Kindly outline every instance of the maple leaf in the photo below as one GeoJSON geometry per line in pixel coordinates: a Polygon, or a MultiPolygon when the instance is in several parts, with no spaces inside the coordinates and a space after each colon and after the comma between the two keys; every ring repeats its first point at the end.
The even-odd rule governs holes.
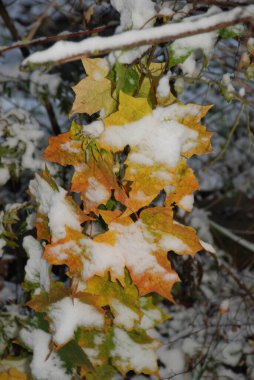
{"type": "Polygon", "coordinates": [[[117,282],[110,281],[108,274],[104,277],[95,276],[90,279],[87,283],[86,292],[90,294],[97,295],[102,306],[110,306],[111,312],[114,317],[113,324],[116,326],[121,327],[129,331],[131,331],[134,327],[140,320],[142,313],[140,310],[139,301],[138,289],[133,285],[128,272],[126,270],[125,277],[125,282],[124,287],[117,282]]]}
{"type": "Polygon", "coordinates": [[[86,113],[91,115],[103,109],[106,114],[113,108],[115,103],[111,96],[111,82],[106,77],[109,72],[109,67],[107,62],[105,59],[97,58],[93,59],[87,58],[83,58],[82,62],[88,76],[81,80],[77,85],[73,87],[76,96],[72,107],[71,114],[76,113],[86,113]]]}
{"type": "Polygon", "coordinates": [[[78,326],[85,326],[89,328],[98,328],[102,329],[104,325],[104,313],[98,302],[98,297],[95,295],[92,296],[87,293],[82,293],[72,296],[70,288],[64,288],[63,283],[56,282],[51,285],[49,293],[43,291],[38,295],[34,295],[27,305],[38,312],[47,312],[47,318],[50,323],[50,327],[53,332],[54,341],[61,346],[71,339],[72,339],[74,332],[78,326]]]}
{"type": "Polygon", "coordinates": [[[165,207],[169,207],[174,203],[181,207],[187,211],[190,211],[190,209],[184,205],[183,200],[185,197],[190,195],[199,188],[198,182],[192,170],[189,168],[184,159],[182,159],[179,164],[171,173],[172,178],[169,184],[165,187],[166,193],[166,198],[165,207]]]}
{"type": "Polygon", "coordinates": [[[122,126],[129,122],[133,122],[142,118],[151,112],[151,108],[148,103],[146,98],[135,98],[124,93],[124,92],[120,91],[119,98],[119,109],[104,120],[105,127],[112,125],[117,125],[122,126]]]}
{"type": "Polygon", "coordinates": [[[86,211],[93,211],[98,214],[97,207],[101,204],[105,204],[111,196],[112,189],[114,192],[115,199],[123,200],[124,194],[118,184],[116,176],[113,170],[114,168],[113,156],[109,153],[103,156],[99,155],[96,159],[91,155],[86,163],[84,163],[77,168],[72,179],[71,191],[81,193],[81,197],[84,203],[86,211]]]}
{"type": "Polygon", "coordinates": [[[193,229],[174,222],[172,210],[167,208],[157,207],[143,210],[140,215],[140,220],[135,223],[128,217],[118,219],[110,224],[107,232],[98,235],[92,240],[77,232],[67,229],[66,239],[61,240],[54,244],[46,245],[44,256],[51,264],[68,264],[72,276],[77,276],[82,281],[86,282],[96,275],[104,277],[109,271],[112,281],[118,280],[125,287],[125,266],[129,271],[133,282],[138,288],[141,296],[151,292],[156,292],[172,301],[171,290],[175,282],[179,281],[179,277],[172,268],[167,256],[167,251],[174,251],[179,254],[188,254],[193,255],[199,250],[203,249],[193,229]]]}
{"type": "Polygon", "coordinates": [[[85,158],[85,152],[82,148],[82,142],[78,140],[73,140],[70,132],[68,132],[49,138],[49,143],[48,147],[44,150],[44,158],[49,161],[57,163],[64,166],[69,165],[76,166],[84,162],[85,158]]]}
{"type": "Polygon", "coordinates": [[[145,331],[139,331],[127,332],[121,329],[116,327],[113,331],[113,338],[114,348],[111,350],[110,355],[111,356],[113,365],[118,369],[120,373],[124,376],[131,370],[134,370],[137,374],[141,373],[154,375],[159,377],[158,371],[156,351],[159,345],[159,342],[148,336],[145,331]]]}
{"type": "Polygon", "coordinates": [[[35,218],[35,222],[34,222],[37,233],[37,239],[40,240],[45,240],[49,242],[51,241],[51,238],[49,226],[48,227],[49,220],[47,216],[48,215],[42,214],[44,213],[37,212],[35,218]]]}
{"type": "MultiPolygon", "coordinates": [[[[17,368],[11,368],[7,371],[1,372],[0,375],[0,380],[27,380],[28,378],[27,374],[18,370],[17,368]]],[[[19,364],[17,361],[17,365],[19,364]]]]}
{"type": "MultiPolygon", "coordinates": [[[[47,171],[35,176],[37,177],[30,182],[29,190],[39,204],[38,212],[43,215],[43,229],[46,230],[45,222],[48,221],[48,225],[51,235],[52,241],[55,242],[65,236],[65,227],[68,226],[72,228],[76,228],[79,232],[81,229],[81,224],[92,219],[83,212],[70,196],[67,195],[67,192],[56,184],[47,171]]],[[[39,228],[42,226],[38,224],[39,228]]]]}

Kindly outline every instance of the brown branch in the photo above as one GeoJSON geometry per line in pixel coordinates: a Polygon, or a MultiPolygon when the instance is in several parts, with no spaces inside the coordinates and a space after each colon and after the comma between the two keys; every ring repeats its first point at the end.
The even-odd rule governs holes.
{"type": "Polygon", "coordinates": [[[40,65],[48,63],[52,63],[61,64],[80,59],[85,56],[98,56],[106,54],[110,52],[119,50],[130,49],[146,45],[155,45],[195,35],[212,32],[230,26],[241,23],[249,23],[253,22],[254,16],[254,5],[244,7],[236,7],[235,9],[210,16],[206,16],[202,19],[195,21],[190,21],[182,23],[175,23],[142,30],[133,30],[124,32],[120,34],[107,37],[95,37],[92,39],[86,39],[78,43],[67,43],[61,47],[57,58],[53,46],[44,52],[35,53],[30,57],[24,61],[23,65],[25,66],[30,64],[35,65],[40,65]],[[75,55],[75,47],[79,53],[75,55]]]}
{"type": "MultiPolygon", "coordinates": [[[[20,37],[16,28],[3,3],[2,0],[0,0],[0,14],[2,17],[4,21],[6,26],[9,30],[14,40],[20,39],[20,37]]],[[[43,100],[44,105],[50,121],[52,129],[55,135],[61,134],[61,130],[59,125],[52,105],[47,96],[43,100]]],[[[27,47],[23,46],[19,46],[20,49],[24,58],[26,58],[30,53],[27,47]]]]}
{"type": "Polygon", "coordinates": [[[53,36],[37,38],[29,41],[20,41],[9,46],[4,47],[0,48],[0,53],[2,53],[15,49],[19,48],[20,49],[31,45],[42,44],[73,38],[77,38],[83,36],[89,36],[93,34],[100,33],[112,27],[119,25],[118,23],[110,23],[110,24],[92,29],[78,32],[76,32],[61,34],[53,36]]]}
{"type": "Polygon", "coordinates": [[[51,103],[48,98],[49,97],[45,97],[43,100],[43,103],[45,107],[47,113],[51,124],[52,129],[55,135],[57,135],[61,134],[61,130],[56,117],[53,107],[51,103]]]}
{"type": "MultiPolygon", "coordinates": [[[[8,13],[2,1],[3,0],[0,0],[0,14],[6,26],[10,32],[12,36],[14,41],[16,41],[20,39],[20,37],[17,30],[8,13]]],[[[28,49],[24,47],[21,47],[20,46],[23,57],[25,58],[29,56],[29,51],[28,49]]]]}
{"type": "Polygon", "coordinates": [[[237,2],[239,1],[235,1],[225,0],[227,1],[219,0],[201,0],[197,2],[201,4],[211,5],[215,5],[221,7],[229,7],[246,6],[251,4],[251,3],[247,1],[245,3],[237,2]]]}

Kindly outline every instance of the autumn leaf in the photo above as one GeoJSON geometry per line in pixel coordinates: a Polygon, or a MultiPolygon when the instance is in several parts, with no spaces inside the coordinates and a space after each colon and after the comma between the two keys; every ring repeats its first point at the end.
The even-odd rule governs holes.
{"type": "Polygon", "coordinates": [[[82,148],[82,141],[72,139],[71,132],[67,132],[54,137],[49,138],[49,143],[48,147],[44,150],[44,158],[49,161],[58,163],[59,164],[65,166],[69,165],[76,166],[84,162],[85,158],[85,152],[82,148]]]}
{"type": "Polygon", "coordinates": [[[197,122],[205,115],[210,106],[205,107],[188,104],[177,103],[164,107],[157,107],[155,110],[151,111],[146,99],[138,98],[133,98],[125,94],[120,95],[119,111],[104,120],[105,127],[106,127],[99,140],[100,145],[106,149],[110,149],[114,152],[123,149],[126,145],[130,145],[131,151],[126,162],[127,166],[133,163],[146,166],[163,165],[170,169],[176,167],[179,162],[181,157],[189,157],[194,154],[208,153],[211,149],[210,142],[211,133],[206,131],[204,127],[197,122]]]}
{"type": "Polygon", "coordinates": [[[113,324],[116,326],[121,327],[129,331],[131,331],[134,327],[140,320],[142,313],[140,310],[138,290],[132,282],[128,272],[126,270],[124,287],[117,282],[112,282],[107,274],[105,277],[93,276],[87,283],[86,292],[93,295],[97,295],[102,306],[110,306],[111,312],[114,317],[113,324]]]}
{"type": "Polygon", "coordinates": [[[39,312],[46,312],[49,306],[53,303],[58,301],[66,296],[70,295],[70,291],[69,289],[65,289],[62,283],[58,282],[51,282],[51,285],[49,293],[45,291],[43,291],[39,294],[33,296],[32,298],[26,305],[33,309],[34,311],[39,312]]]}
{"type": "Polygon", "coordinates": [[[169,185],[165,187],[166,193],[166,198],[165,207],[169,207],[175,203],[176,204],[187,211],[190,211],[189,207],[185,206],[183,201],[186,196],[190,196],[195,191],[200,188],[197,180],[192,170],[189,168],[184,159],[182,159],[179,164],[171,173],[171,180],[169,185]]]}
{"type": "Polygon", "coordinates": [[[158,371],[156,351],[159,345],[159,342],[148,336],[145,331],[134,331],[129,333],[119,328],[114,328],[113,333],[113,339],[114,347],[111,351],[110,355],[111,355],[113,365],[117,368],[120,373],[124,376],[131,370],[134,370],[137,374],[141,373],[153,375],[159,377],[158,371]],[[139,352],[138,358],[136,352],[139,352]]]}
{"type": "Polygon", "coordinates": [[[113,170],[114,168],[113,157],[110,153],[104,156],[98,155],[97,160],[91,155],[88,161],[77,168],[72,179],[71,191],[81,193],[81,197],[84,203],[85,209],[87,212],[91,211],[98,213],[97,207],[101,204],[105,204],[111,196],[112,189],[114,191],[114,195],[116,199],[123,200],[124,195],[118,184],[116,176],[113,170]]]}
{"type": "Polygon", "coordinates": [[[106,114],[114,107],[114,101],[111,96],[111,82],[106,77],[109,72],[109,67],[107,62],[105,59],[97,58],[93,59],[87,58],[83,58],[82,62],[88,76],[81,80],[77,85],[73,87],[76,96],[72,107],[71,114],[76,113],[86,113],[91,115],[103,109],[106,114]]]}
{"type": "Polygon", "coordinates": [[[40,212],[37,212],[35,218],[35,226],[37,234],[37,239],[40,240],[45,240],[49,242],[51,241],[51,237],[50,230],[48,225],[49,221],[48,217],[44,214],[40,212]]]}
{"type": "Polygon", "coordinates": [[[148,103],[146,98],[135,98],[124,93],[125,92],[120,92],[119,97],[119,107],[118,111],[112,114],[104,120],[105,127],[112,125],[116,125],[123,126],[124,124],[138,120],[150,113],[151,113],[151,108],[148,103]]]}
{"type": "Polygon", "coordinates": [[[67,265],[69,268],[71,274],[79,274],[82,269],[82,254],[81,256],[82,248],[80,243],[79,245],[79,240],[87,237],[80,232],[79,232],[70,228],[66,227],[66,237],[57,241],[58,242],[46,245],[43,257],[45,259],[51,264],[56,265],[67,265]]]}
{"type": "MultiPolygon", "coordinates": [[[[26,373],[20,371],[16,368],[12,368],[7,371],[1,372],[0,375],[0,380],[28,380],[28,377],[26,373]]],[[[17,365],[19,364],[17,361],[17,365]]]]}

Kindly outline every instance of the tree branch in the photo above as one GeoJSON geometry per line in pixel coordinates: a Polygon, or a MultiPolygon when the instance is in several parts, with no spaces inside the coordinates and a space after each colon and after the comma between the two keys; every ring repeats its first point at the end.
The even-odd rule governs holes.
{"type": "Polygon", "coordinates": [[[254,20],[254,5],[243,7],[237,7],[232,10],[201,18],[196,20],[164,25],[162,26],[140,30],[132,30],[108,37],[97,37],[89,38],[77,43],[73,42],[59,41],[47,50],[33,54],[23,61],[23,66],[31,64],[37,64],[56,63],[60,64],[80,59],[85,56],[96,56],[105,54],[112,51],[135,48],[146,45],[153,45],[199,34],[207,33],[236,24],[250,22],[254,20]]]}
{"type": "Polygon", "coordinates": [[[26,41],[20,41],[16,42],[9,46],[0,47],[0,53],[2,53],[15,49],[19,48],[20,49],[31,45],[42,44],[53,42],[66,39],[75,38],[83,36],[88,36],[105,31],[105,30],[118,25],[120,24],[116,23],[110,23],[110,24],[92,29],[78,32],[66,33],[61,34],[47,37],[42,37],[36,38],[32,40],[26,41]]]}
{"type": "MultiPolygon", "coordinates": [[[[14,41],[16,41],[20,39],[20,37],[17,30],[8,13],[2,1],[3,0],[0,0],[0,14],[6,26],[10,32],[12,36],[14,41]]],[[[21,47],[21,51],[24,58],[28,57],[29,55],[29,51],[27,48],[23,47],[21,47]]]]}
{"type": "MultiPolygon", "coordinates": [[[[3,0],[0,0],[0,14],[4,21],[6,26],[9,30],[14,40],[20,39],[20,37],[16,28],[13,22],[2,1],[3,0]]],[[[61,130],[59,125],[52,105],[48,97],[46,97],[43,102],[50,121],[51,125],[53,131],[56,135],[61,133],[61,130]]],[[[30,55],[28,48],[23,46],[19,46],[20,49],[24,58],[30,55]]]]}

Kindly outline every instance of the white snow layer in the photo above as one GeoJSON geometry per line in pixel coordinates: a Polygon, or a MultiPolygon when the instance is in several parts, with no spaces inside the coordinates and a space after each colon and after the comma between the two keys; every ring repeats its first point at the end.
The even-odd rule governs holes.
{"type": "Polygon", "coordinates": [[[83,133],[87,136],[91,138],[97,138],[102,133],[104,129],[104,125],[102,121],[101,120],[97,120],[87,125],[83,125],[82,130],[83,133]]]}
{"type": "Polygon", "coordinates": [[[132,310],[128,307],[120,302],[116,299],[114,299],[111,303],[112,309],[113,307],[114,320],[114,324],[115,324],[126,329],[127,330],[131,330],[139,319],[139,315],[132,310]]]}
{"type": "Polygon", "coordinates": [[[10,173],[7,167],[1,167],[0,170],[0,186],[1,186],[5,185],[10,178],[10,173]]]}
{"type": "MultiPolygon", "coordinates": [[[[111,0],[111,4],[115,7],[120,14],[120,26],[116,30],[117,34],[124,31],[132,29],[146,29],[150,27],[154,24],[155,20],[156,11],[155,10],[155,4],[150,0],[141,0],[137,1],[135,0],[111,0]]],[[[109,56],[109,61],[113,63],[116,59],[123,63],[129,64],[139,57],[147,50],[148,46],[143,46],[137,48],[126,51],[120,52],[119,51],[111,53],[109,56]]]]}
{"type": "Polygon", "coordinates": [[[51,321],[52,330],[54,331],[53,336],[54,340],[57,344],[61,345],[72,339],[74,333],[76,329],[80,326],[89,327],[102,328],[104,324],[104,318],[103,314],[98,311],[94,306],[84,303],[75,298],[65,297],[65,298],[55,303],[50,307],[48,315],[52,322],[51,321]]]}
{"type": "Polygon", "coordinates": [[[31,193],[36,199],[39,204],[39,211],[44,214],[48,216],[49,220],[49,227],[51,231],[52,235],[52,242],[56,242],[56,241],[65,237],[66,235],[66,225],[73,229],[81,232],[80,222],[77,215],[74,210],[72,210],[71,206],[66,199],[67,192],[59,186],[58,189],[60,191],[53,190],[51,186],[40,176],[36,174],[36,178],[30,182],[29,189],[31,193]]]}
{"type": "Polygon", "coordinates": [[[49,346],[51,339],[51,335],[39,329],[29,330],[25,329],[21,329],[20,333],[20,337],[24,344],[33,350],[33,355],[32,360],[30,366],[33,378],[33,379],[38,380],[71,380],[72,376],[71,374],[67,374],[59,357],[56,352],[52,351],[51,354],[49,350],[49,346]]]}
{"type": "MultiPolygon", "coordinates": [[[[158,273],[160,277],[166,281],[176,281],[178,277],[176,274],[171,274],[157,262],[156,258],[153,254],[157,249],[157,245],[155,244],[153,235],[148,232],[144,224],[140,220],[135,223],[126,226],[116,223],[112,223],[110,226],[110,231],[116,232],[116,242],[113,246],[109,244],[97,242],[89,239],[83,239],[79,242],[85,247],[85,258],[83,258],[83,279],[86,280],[90,278],[95,274],[102,274],[110,269],[115,278],[120,278],[124,277],[124,270],[125,266],[132,269],[133,273],[137,276],[141,276],[145,272],[158,273]]],[[[172,243],[170,238],[167,245],[162,243],[167,251],[171,250],[175,246],[175,242],[172,243]]]]}
{"type": "Polygon", "coordinates": [[[30,236],[26,236],[23,240],[23,246],[29,258],[25,267],[26,276],[25,274],[25,280],[34,283],[38,283],[44,290],[49,291],[50,286],[49,269],[48,262],[42,258],[43,253],[43,249],[41,245],[34,237],[30,236]]]}
{"type": "Polygon", "coordinates": [[[101,141],[106,144],[122,150],[128,143],[132,149],[128,157],[128,161],[150,166],[155,163],[166,164],[168,168],[174,168],[179,162],[181,154],[186,152],[190,149],[195,148],[197,142],[198,132],[183,125],[175,120],[185,116],[189,111],[189,115],[197,114],[197,110],[191,105],[182,105],[174,104],[166,107],[158,107],[150,114],[135,122],[129,123],[122,126],[113,125],[108,127],[101,136],[101,141]]]}
{"type": "Polygon", "coordinates": [[[146,369],[152,371],[156,371],[157,367],[157,356],[155,351],[158,346],[158,342],[154,341],[153,343],[147,344],[143,344],[137,343],[131,339],[129,335],[124,331],[118,328],[114,328],[114,336],[113,341],[115,346],[111,353],[113,360],[115,365],[122,368],[126,371],[132,368],[137,372],[141,372],[146,369]]]}
{"type": "Polygon", "coordinates": [[[34,53],[23,61],[23,65],[30,63],[44,63],[66,59],[70,57],[94,53],[95,51],[112,50],[118,50],[129,47],[146,45],[148,40],[149,42],[163,39],[166,40],[175,39],[193,33],[199,34],[206,31],[209,28],[219,28],[222,23],[228,23],[248,17],[254,16],[254,5],[250,5],[245,7],[238,7],[226,12],[221,12],[211,16],[205,16],[200,19],[177,23],[164,25],[159,27],[128,31],[108,37],[95,37],[86,39],[80,42],[59,41],[49,48],[41,52],[34,53]]]}

